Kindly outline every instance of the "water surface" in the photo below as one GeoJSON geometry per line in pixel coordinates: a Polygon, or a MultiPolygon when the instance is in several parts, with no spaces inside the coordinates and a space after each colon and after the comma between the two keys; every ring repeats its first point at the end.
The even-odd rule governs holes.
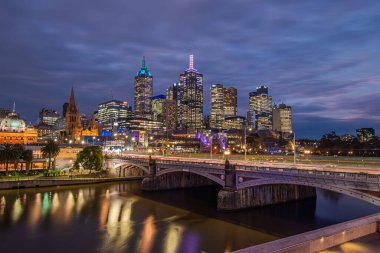
{"type": "Polygon", "coordinates": [[[182,252],[186,253],[213,252],[227,252],[313,229],[378,212],[380,208],[352,198],[331,192],[319,190],[317,198],[313,199],[234,212],[222,213],[216,211],[216,200],[218,187],[214,187],[145,193],[141,193],[139,181],[131,182],[93,185],[0,191],[0,252],[144,252],[182,252]]]}

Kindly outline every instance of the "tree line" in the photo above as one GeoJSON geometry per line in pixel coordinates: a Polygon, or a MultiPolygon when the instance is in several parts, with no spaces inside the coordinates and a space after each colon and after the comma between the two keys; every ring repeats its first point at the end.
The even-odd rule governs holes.
{"type": "MultiPolygon", "coordinates": [[[[20,172],[23,172],[23,165],[25,162],[25,173],[28,174],[32,166],[33,154],[32,150],[25,149],[23,145],[19,144],[4,144],[0,149],[0,163],[5,164],[5,172],[8,177],[9,173],[9,165],[13,163],[14,170],[18,171],[19,165],[20,163],[20,172]]],[[[52,167],[52,161],[59,153],[60,149],[56,142],[52,140],[48,140],[47,142],[41,149],[43,157],[48,159],[47,166],[46,170],[50,170],[52,167]]]]}

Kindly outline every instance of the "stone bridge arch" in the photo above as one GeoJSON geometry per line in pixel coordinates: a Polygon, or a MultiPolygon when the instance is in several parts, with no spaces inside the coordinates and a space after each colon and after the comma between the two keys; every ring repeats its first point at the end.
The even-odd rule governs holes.
{"type": "Polygon", "coordinates": [[[380,206],[380,198],[376,196],[355,189],[342,187],[343,186],[338,186],[331,184],[324,184],[307,182],[299,181],[295,180],[295,181],[282,180],[278,179],[256,179],[241,183],[237,185],[237,189],[240,190],[245,188],[254,187],[268,185],[297,185],[318,188],[328,190],[339,193],[359,199],[370,203],[375,205],[380,206]]]}
{"type": "Polygon", "coordinates": [[[142,171],[142,175],[148,175],[149,173],[149,168],[141,164],[133,162],[134,161],[124,160],[109,160],[107,166],[108,171],[113,174],[120,176],[125,176],[126,172],[122,170],[134,169],[138,169],[142,171]]]}
{"type": "Polygon", "coordinates": [[[218,175],[200,171],[198,170],[193,170],[185,169],[173,168],[161,169],[159,168],[158,167],[156,176],[158,177],[166,174],[173,173],[188,173],[204,177],[223,187],[225,186],[224,175],[222,174],[218,175]]]}

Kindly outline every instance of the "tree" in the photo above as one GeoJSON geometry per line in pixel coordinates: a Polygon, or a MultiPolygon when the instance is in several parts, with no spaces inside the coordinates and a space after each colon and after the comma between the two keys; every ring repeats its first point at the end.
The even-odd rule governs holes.
{"type": "Polygon", "coordinates": [[[100,171],[102,167],[104,159],[101,147],[97,146],[88,146],[78,153],[77,156],[74,166],[77,170],[81,166],[85,169],[89,170],[93,170],[100,171]]]}
{"type": "Polygon", "coordinates": [[[5,162],[4,147],[3,146],[0,146],[0,164],[4,164],[5,166],[5,162]]]}
{"type": "Polygon", "coordinates": [[[14,159],[13,145],[9,144],[4,144],[4,147],[2,151],[2,158],[5,163],[6,170],[6,174],[8,177],[9,171],[9,163],[15,160],[14,159]]]}
{"type": "Polygon", "coordinates": [[[33,158],[33,154],[32,150],[24,150],[23,154],[22,155],[22,159],[25,161],[26,165],[26,175],[30,174],[29,173],[29,170],[31,166],[30,166],[32,162],[33,158]]]}
{"type": "Polygon", "coordinates": [[[20,160],[22,155],[24,151],[24,147],[20,144],[15,144],[13,145],[12,146],[13,157],[14,165],[14,170],[16,171],[18,167],[19,160],[20,160]]]}
{"type": "Polygon", "coordinates": [[[259,147],[262,142],[262,140],[260,136],[256,133],[251,133],[246,137],[246,141],[248,149],[248,150],[250,149],[254,150],[258,150],[259,147]]]}
{"type": "Polygon", "coordinates": [[[51,140],[48,140],[46,144],[42,148],[41,150],[44,158],[48,158],[48,165],[47,170],[50,170],[51,166],[51,162],[52,158],[54,158],[59,154],[60,150],[59,146],[57,144],[54,140],[50,139],[51,140]]]}

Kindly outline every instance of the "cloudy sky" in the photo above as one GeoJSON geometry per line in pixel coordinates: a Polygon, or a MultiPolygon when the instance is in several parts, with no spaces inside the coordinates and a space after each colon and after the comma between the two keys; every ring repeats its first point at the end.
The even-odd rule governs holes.
{"type": "Polygon", "coordinates": [[[49,107],[61,111],[62,104],[68,100],[70,87],[74,85],[78,107],[81,111],[89,114],[96,109],[98,104],[112,98],[133,102],[133,77],[140,66],[142,56],[146,57],[148,67],[154,76],[154,94],[160,94],[174,82],[178,81],[179,75],[188,66],[188,53],[194,53],[196,67],[204,76],[205,113],[209,114],[209,89],[212,82],[238,87],[239,113],[244,114],[248,108],[248,92],[255,90],[256,86],[266,83],[275,103],[284,102],[293,107],[295,131],[299,137],[319,137],[324,133],[335,129],[339,134],[354,133],[354,129],[360,127],[374,127],[380,133],[380,1],[348,0],[305,1],[201,0],[126,0],[2,0],[0,4],[0,107],[11,107],[15,100],[17,111],[29,122],[36,122],[39,109],[49,107]]]}

